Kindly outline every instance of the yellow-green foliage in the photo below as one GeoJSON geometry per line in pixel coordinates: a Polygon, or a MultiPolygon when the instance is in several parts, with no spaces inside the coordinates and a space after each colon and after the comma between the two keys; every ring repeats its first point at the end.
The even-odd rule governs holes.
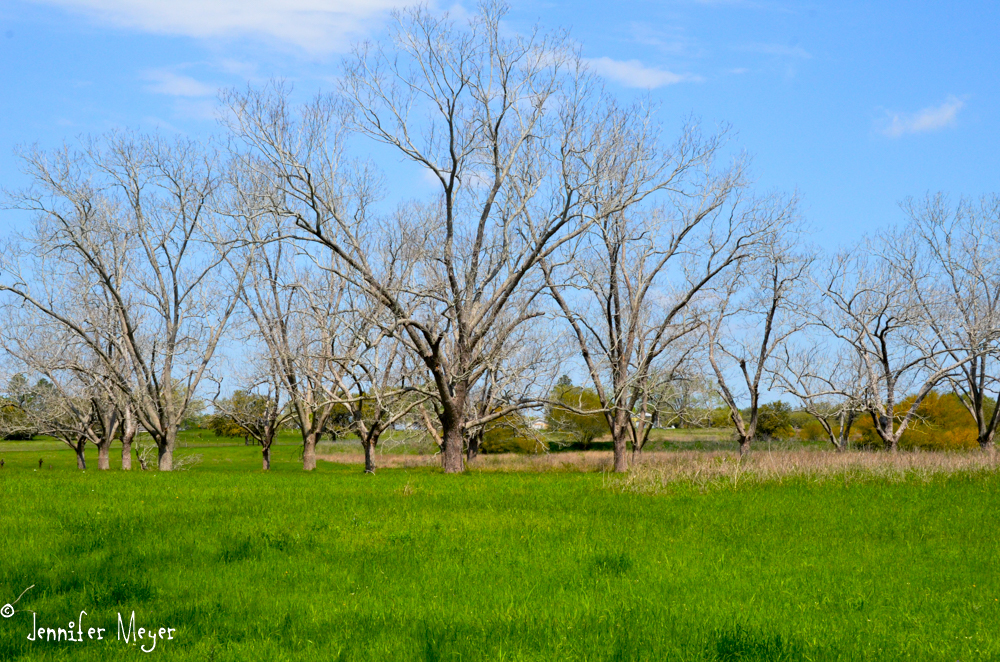
{"type": "MultiPolygon", "coordinates": [[[[901,449],[944,450],[968,450],[977,448],[977,433],[973,418],[955,393],[939,393],[933,391],[926,396],[917,409],[917,418],[911,422],[910,426],[902,435],[899,445],[901,449]]],[[[870,415],[864,415],[855,425],[858,439],[863,443],[877,445],[882,442],[876,434],[870,415]]],[[[914,401],[914,395],[900,402],[895,409],[897,417],[903,417],[914,401]]]]}
{"type": "Polygon", "coordinates": [[[484,454],[505,453],[536,453],[543,452],[547,449],[543,443],[532,435],[526,420],[519,414],[513,413],[502,417],[488,424],[485,429],[482,442],[479,451],[484,454]]]}
{"type": "MultiPolygon", "coordinates": [[[[603,413],[578,413],[557,405],[549,407],[546,420],[550,432],[564,432],[571,435],[573,442],[586,446],[597,438],[611,433],[603,413]]],[[[601,404],[598,396],[594,390],[577,387],[567,384],[560,384],[553,390],[552,399],[574,409],[586,411],[601,410],[601,404]]]]}
{"type": "Polygon", "coordinates": [[[790,438],[795,434],[790,420],[792,412],[789,405],[781,401],[777,401],[760,406],[758,413],[758,421],[757,430],[758,434],[774,439],[782,440],[790,438]]]}
{"type": "MultiPolygon", "coordinates": [[[[811,420],[803,422],[796,434],[797,438],[802,441],[810,441],[827,440],[828,436],[826,431],[820,423],[815,418],[811,418],[811,420]]],[[[834,426],[834,430],[839,433],[839,426],[834,426]]]]}

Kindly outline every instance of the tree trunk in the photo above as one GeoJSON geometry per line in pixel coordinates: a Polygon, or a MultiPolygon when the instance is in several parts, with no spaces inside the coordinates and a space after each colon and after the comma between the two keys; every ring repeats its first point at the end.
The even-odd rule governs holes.
{"type": "Polygon", "coordinates": [[[311,432],[304,435],[303,439],[304,443],[303,452],[303,470],[308,471],[313,471],[316,467],[316,453],[317,433],[311,432]]]}
{"type": "Polygon", "coordinates": [[[98,449],[98,470],[106,470],[110,469],[110,464],[109,455],[112,439],[103,440],[97,447],[98,449]]]}
{"type": "Polygon", "coordinates": [[[85,442],[81,442],[74,447],[76,453],[78,469],[82,470],[86,470],[86,463],[84,455],[84,452],[86,444],[85,442]]]}
{"type": "Polygon", "coordinates": [[[614,473],[627,473],[628,467],[627,439],[623,429],[617,434],[613,434],[614,473]]]}
{"type": "Polygon", "coordinates": [[[121,452],[122,470],[129,471],[132,469],[132,458],[131,456],[132,444],[134,432],[130,433],[125,431],[122,438],[122,448],[121,452]]]}
{"type": "Polygon", "coordinates": [[[460,425],[454,423],[450,425],[445,424],[442,433],[443,444],[442,455],[443,468],[445,473],[461,473],[464,471],[462,430],[460,425]]]}
{"type": "Polygon", "coordinates": [[[470,462],[479,455],[479,450],[484,433],[484,428],[480,427],[468,438],[467,461],[470,462]]]}
{"type": "Polygon", "coordinates": [[[375,474],[375,465],[373,456],[375,445],[369,441],[363,442],[365,461],[365,474],[375,474]]]}
{"type": "Polygon", "coordinates": [[[995,450],[994,435],[991,434],[987,436],[980,436],[978,441],[980,448],[983,452],[992,452],[995,450]]]}
{"type": "Polygon", "coordinates": [[[122,469],[127,471],[132,469],[132,458],[131,456],[132,444],[137,431],[137,426],[134,418],[131,414],[131,410],[125,409],[126,413],[123,418],[122,437],[122,469]]]}
{"type": "Polygon", "coordinates": [[[270,468],[271,464],[270,449],[270,445],[263,445],[262,452],[263,470],[267,472],[270,468]]]}
{"type": "Polygon", "coordinates": [[[614,465],[614,473],[626,473],[628,469],[628,438],[627,419],[628,413],[623,410],[619,410],[616,416],[611,430],[613,443],[614,465]]]}
{"type": "Polygon", "coordinates": [[[176,444],[176,429],[168,428],[165,438],[161,440],[157,440],[159,453],[158,458],[158,469],[161,471],[172,471],[173,467],[173,454],[176,444]]]}
{"type": "Polygon", "coordinates": [[[739,455],[741,458],[747,455],[750,451],[751,443],[752,439],[747,437],[741,437],[739,440],[739,455]]]}

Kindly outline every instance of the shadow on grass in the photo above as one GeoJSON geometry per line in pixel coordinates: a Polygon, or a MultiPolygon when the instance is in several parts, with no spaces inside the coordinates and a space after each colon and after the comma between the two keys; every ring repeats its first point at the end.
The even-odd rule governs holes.
{"type": "Polygon", "coordinates": [[[715,654],[715,659],[721,662],[793,662],[807,659],[804,650],[794,642],[777,634],[766,633],[753,630],[738,624],[731,629],[717,630],[714,634],[715,639],[713,648],[707,652],[715,654]]]}

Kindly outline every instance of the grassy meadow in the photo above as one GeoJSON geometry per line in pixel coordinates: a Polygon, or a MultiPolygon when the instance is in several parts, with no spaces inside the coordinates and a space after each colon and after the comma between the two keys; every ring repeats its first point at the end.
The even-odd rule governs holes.
{"type": "Polygon", "coordinates": [[[301,473],[297,446],[288,439],[275,448],[272,472],[261,472],[259,449],[209,439],[187,439],[185,452],[202,456],[186,472],[77,472],[73,453],[46,441],[0,442],[0,528],[0,603],[10,603],[30,584],[11,617],[0,619],[0,660],[145,660],[144,652],[117,639],[117,615],[136,615],[136,628],[174,628],[173,640],[158,640],[149,656],[177,660],[1000,660],[999,473],[996,462],[924,456],[874,468],[875,459],[824,461],[835,454],[807,451],[786,455],[760,450],[746,466],[723,452],[652,453],[643,467],[625,478],[606,474],[601,454],[559,454],[534,460],[490,458],[458,477],[443,475],[424,456],[383,458],[391,467],[363,476],[348,443],[320,450],[331,458],[310,474],[301,473]],[[104,641],[28,641],[32,626],[64,628],[85,609],[83,627],[105,627],[104,641]]]}

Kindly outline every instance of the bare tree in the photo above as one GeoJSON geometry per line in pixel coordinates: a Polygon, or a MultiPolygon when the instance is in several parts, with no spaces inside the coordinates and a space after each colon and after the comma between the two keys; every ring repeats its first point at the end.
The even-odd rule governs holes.
{"type": "MultiPolygon", "coordinates": [[[[279,215],[294,219],[297,238],[321,244],[343,262],[345,274],[393,317],[395,329],[424,364],[434,383],[446,472],[463,471],[463,446],[469,431],[481,424],[468,397],[489,369],[489,362],[506,344],[516,328],[537,316],[537,264],[586,228],[588,217],[584,202],[625,158],[618,130],[621,111],[605,99],[561,36],[504,37],[500,24],[505,8],[488,7],[473,18],[466,30],[421,8],[396,12],[389,42],[360,44],[346,64],[341,91],[347,107],[342,114],[333,100],[320,100],[295,118],[284,95],[273,90],[230,96],[231,126],[250,148],[248,156],[282,194],[272,197],[279,215]],[[378,196],[370,168],[346,161],[342,142],[349,131],[358,132],[386,145],[428,174],[439,191],[432,204],[414,205],[392,225],[372,215],[371,204],[378,196]]],[[[505,405],[508,413],[529,404],[505,405]]]]}
{"type": "Polygon", "coordinates": [[[343,301],[345,293],[338,279],[325,278],[297,261],[295,248],[275,238],[276,220],[272,218],[269,224],[247,224],[251,239],[257,243],[252,268],[241,296],[244,309],[252,327],[251,338],[260,343],[255,355],[262,381],[271,384],[276,396],[280,390],[287,394],[289,411],[303,438],[303,470],[310,471],[316,468],[316,446],[333,415],[336,402],[329,398],[329,385],[335,365],[334,357],[343,326],[343,301]]]}
{"type": "MultiPolygon", "coordinates": [[[[816,343],[794,348],[786,344],[778,356],[777,364],[772,367],[771,380],[784,391],[798,399],[803,409],[820,424],[831,443],[837,451],[845,451],[849,448],[851,430],[856,421],[865,411],[865,392],[867,387],[862,363],[853,349],[842,345],[838,352],[835,339],[820,337],[816,343]]],[[[813,314],[802,311],[803,315],[809,317],[813,314]]]]}
{"type": "MultiPolygon", "coordinates": [[[[47,420],[58,427],[48,432],[65,440],[78,451],[79,463],[83,464],[82,452],[88,439],[98,447],[98,469],[110,469],[109,455],[112,442],[119,438],[123,440],[123,467],[130,468],[130,441],[135,432],[135,426],[120,390],[115,385],[114,380],[88,346],[62,324],[32,307],[19,305],[15,300],[0,304],[0,346],[16,364],[14,370],[40,376],[49,385],[45,392],[45,401],[32,400],[40,409],[22,411],[40,429],[48,429],[47,420]]],[[[108,323],[107,310],[98,296],[102,290],[92,287],[81,274],[50,273],[43,271],[36,276],[35,285],[50,296],[50,300],[59,301],[65,310],[75,310],[78,318],[85,319],[94,338],[100,338],[111,359],[114,348],[107,334],[113,331],[113,324],[108,323]]]]}
{"type": "Polygon", "coordinates": [[[171,470],[178,429],[214,354],[235,305],[245,268],[221,277],[232,244],[220,236],[214,205],[221,181],[215,154],[193,141],[168,142],[152,135],[112,134],[78,152],[67,148],[53,153],[30,150],[21,155],[33,187],[6,195],[10,206],[34,213],[35,222],[30,233],[21,237],[0,258],[0,291],[35,309],[64,328],[99,361],[113,387],[126,398],[129,410],[157,444],[159,469],[171,470]],[[84,309],[38,282],[38,276],[45,271],[57,274],[85,274],[86,283],[102,291],[99,298],[107,301],[114,332],[93,323],[84,309]]]}
{"type": "Polygon", "coordinates": [[[664,201],[644,210],[642,196],[631,200],[620,213],[601,214],[565,265],[545,263],[546,284],[571,328],[604,410],[613,440],[616,472],[628,469],[627,449],[640,453],[653,426],[653,399],[662,386],[686,371],[685,366],[701,323],[694,311],[700,296],[709,285],[741,263],[763,242],[771,240],[788,220],[792,207],[747,199],[741,161],[719,172],[714,163],[722,142],[718,139],[703,140],[694,127],[688,127],[674,147],[661,153],[654,136],[636,136],[627,159],[651,166],[639,175],[646,190],[658,192],[664,201]]]}
{"type": "Polygon", "coordinates": [[[213,401],[215,415],[225,417],[233,421],[247,437],[252,439],[261,446],[262,460],[262,467],[265,472],[271,468],[271,448],[278,432],[282,426],[292,415],[291,409],[281,399],[281,383],[271,379],[272,383],[253,382],[247,389],[234,392],[231,397],[224,399],[217,398],[213,401]]]}
{"type": "MultiPolygon", "coordinates": [[[[741,456],[748,452],[757,434],[759,404],[762,389],[770,385],[762,381],[771,370],[776,358],[791,337],[807,324],[800,314],[801,306],[800,298],[813,258],[798,251],[794,244],[792,228],[786,227],[775,233],[770,241],[758,247],[758,254],[741,260],[715,290],[716,300],[707,313],[707,330],[708,360],[715,375],[720,395],[728,408],[736,431],[741,456]],[[747,405],[746,409],[739,407],[744,401],[747,405]]],[[[789,218],[791,209],[778,213],[781,218],[789,218]]]]}
{"type": "Polygon", "coordinates": [[[860,363],[864,388],[864,408],[871,417],[876,434],[881,438],[887,450],[897,451],[899,439],[915,418],[920,404],[931,390],[976,356],[972,348],[944,343],[930,323],[949,326],[953,313],[938,292],[929,286],[925,273],[914,270],[926,266],[926,262],[904,268],[893,260],[909,240],[904,232],[888,231],[872,237],[851,251],[840,253],[831,260],[821,284],[826,305],[818,317],[819,322],[837,339],[851,348],[860,363]],[[901,399],[913,395],[908,407],[900,410],[901,399]]]}
{"type": "MultiPolygon", "coordinates": [[[[100,448],[103,440],[95,403],[100,406],[100,393],[95,391],[92,384],[80,379],[81,375],[71,368],[75,348],[66,343],[66,333],[55,333],[43,323],[33,326],[6,327],[3,331],[2,344],[7,354],[7,367],[13,373],[7,381],[7,392],[4,398],[8,408],[8,414],[16,412],[16,416],[5,416],[0,425],[0,435],[5,436],[24,431],[51,436],[65,443],[75,452],[79,469],[86,470],[85,450],[90,441],[100,448]]],[[[9,317],[4,322],[16,321],[9,317]]],[[[22,317],[17,322],[24,322],[26,318],[22,317]]]]}
{"type": "Polygon", "coordinates": [[[381,309],[355,301],[352,312],[354,316],[353,334],[336,358],[333,379],[328,396],[331,400],[346,408],[350,415],[349,429],[358,436],[364,451],[366,473],[375,473],[375,452],[382,435],[425,403],[429,396],[416,386],[421,371],[415,366],[406,346],[377,320],[381,309]]]}
{"type": "Polygon", "coordinates": [[[905,227],[905,242],[895,247],[894,262],[906,275],[915,291],[917,301],[923,309],[931,333],[947,351],[930,357],[936,369],[944,369],[947,382],[959,395],[976,424],[978,443],[983,450],[993,449],[1000,407],[996,406],[1000,385],[1000,237],[1000,196],[984,197],[976,203],[962,199],[953,207],[944,195],[939,194],[919,201],[909,199],[902,204],[910,220],[905,227]],[[945,305],[954,313],[943,317],[938,314],[939,303],[945,305]],[[959,364],[955,372],[948,371],[948,364],[959,364]],[[924,294],[930,288],[934,294],[930,298],[924,294]]]}

